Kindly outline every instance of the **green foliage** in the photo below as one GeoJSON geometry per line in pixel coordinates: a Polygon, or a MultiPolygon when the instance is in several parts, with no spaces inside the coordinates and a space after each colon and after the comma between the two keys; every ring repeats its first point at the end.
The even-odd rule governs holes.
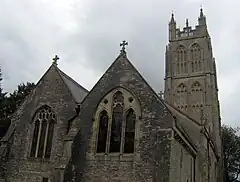
{"type": "Polygon", "coordinates": [[[12,93],[10,95],[8,98],[8,106],[7,111],[8,109],[8,114],[12,114],[20,105],[24,99],[31,91],[35,86],[35,85],[36,84],[32,83],[27,82],[26,86],[24,83],[18,85],[18,89],[16,90],[12,93]]]}
{"type": "Polygon", "coordinates": [[[27,84],[21,83],[23,84],[19,84],[17,89],[12,93],[8,94],[10,95],[8,97],[6,92],[5,94],[1,86],[2,77],[1,68],[0,71],[0,138],[3,137],[6,132],[8,127],[9,127],[11,120],[11,116],[16,110],[20,105],[24,99],[31,91],[35,86],[35,85],[36,84],[27,82],[27,84]]]}
{"type": "Polygon", "coordinates": [[[0,68],[0,137],[2,137],[3,133],[7,132],[6,131],[6,127],[8,127],[10,122],[9,121],[8,117],[7,116],[7,103],[8,105],[7,100],[6,94],[8,93],[3,92],[3,90],[1,86],[1,83],[3,79],[2,78],[2,73],[0,68]]]}
{"type": "Polygon", "coordinates": [[[223,143],[224,163],[226,172],[225,174],[226,178],[226,182],[237,182],[240,176],[239,177],[240,171],[240,137],[238,133],[239,132],[239,128],[233,128],[229,126],[224,125],[222,128],[222,137],[223,143]]]}

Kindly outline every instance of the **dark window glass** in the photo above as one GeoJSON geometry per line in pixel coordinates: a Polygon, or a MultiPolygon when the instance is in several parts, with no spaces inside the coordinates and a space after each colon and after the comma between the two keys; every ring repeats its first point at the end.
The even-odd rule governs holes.
{"type": "Polygon", "coordinates": [[[125,136],[124,153],[133,153],[134,151],[134,145],[135,133],[135,129],[136,117],[135,113],[133,109],[129,109],[126,114],[126,123],[125,136]]]}
{"type": "Polygon", "coordinates": [[[36,120],[34,125],[34,129],[32,143],[30,156],[33,157],[35,157],[36,150],[38,137],[39,128],[40,124],[39,120],[36,120]]]}
{"type": "Polygon", "coordinates": [[[100,113],[99,128],[98,138],[97,151],[99,153],[104,153],[106,149],[107,136],[108,128],[108,116],[106,111],[105,110],[100,113]]]}

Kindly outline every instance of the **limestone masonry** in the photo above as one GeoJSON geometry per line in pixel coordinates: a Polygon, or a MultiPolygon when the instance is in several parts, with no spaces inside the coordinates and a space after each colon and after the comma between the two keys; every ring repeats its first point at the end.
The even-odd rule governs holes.
{"type": "Polygon", "coordinates": [[[10,127],[5,135],[1,140],[0,151],[0,181],[5,182],[139,182],[223,182],[222,148],[220,131],[221,125],[219,107],[216,67],[213,55],[210,36],[207,29],[206,18],[201,8],[198,20],[198,25],[194,28],[190,27],[187,20],[183,30],[178,29],[173,14],[169,23],[169,42],[166,47],[165,70],[165,83],[164,98],[160,96],[153,90],[128,59],[126,51],[127,42],[123,40],[120,54],[92,89],[88,91],[59,69],[57,65],[58,56],[55,57],[53,63],[38,82],[35,89],[29,94],[17,111],[13,115],[10,127]]]}

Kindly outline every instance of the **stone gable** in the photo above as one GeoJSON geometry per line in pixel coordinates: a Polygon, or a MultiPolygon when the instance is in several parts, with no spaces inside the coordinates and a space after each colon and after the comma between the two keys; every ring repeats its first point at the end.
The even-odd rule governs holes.
{"type": "Polygon", "coordinates": [[[173,123],[173,119],[167,111],[165,106],[161,100],[128,60],[125,55],[120,55],[104,74],[82,102],[80,116],[74,121],[79,129],[73,143],[72,157],[65,174],[65,181],[71,181],[72,179],[76,179],[76,181],[97,181],[99,178],[102,181],[143,181],[145,178],[150,180],[163,179],[168,179],[168,168],[166,164],[168,163],[170,154],[168,151],[170,150],[170,143],[169,139],[172,133],[171,127],[173,123]],[[139,123],[139,144],[136,150],[137,152],[128,158],[124,158],[124,153],[121,158],[117,153],[115,157],[108,153],[105,159],[97,159],[95,155],[95,151],[91,151],[91,139],[93,134],[93,122],[99,122],[93,119],[97,108],[100,102],[105,96],[107,94],[115,89],[120,89],[122,88],[128,90],[134,97],[138,99],[141,110],[141,117],[137,119],[139,123]],[[164,171],[155,171],[159,168],[164,168],[164,171]],[[159,148],[166,148],[163,153],[159,148]],[[162,157],[158,159],[159,155],[164,156],[164,162],[162,157]],[[159,144],[157,149],[155,144],[157,141],[159,144]],[[160,163],[156,164],[156,159],[160,163]],[[156,154],[156,150],[160,151],[156,154]]]}
{"type": "Polygon", "coordinates": [[[8,157],[7,168],[7,172],[8,180],[13,181],[23,181],[26,179],[30,179],[33,181],[37,181],[42,180],[43,177],[52,178],[55,172],[55,165],[59,162],[63,152],[63,137],[66,133],[69,118],[73,116],[75,113],[76,102],[67,86],[59,73],[59,70],[56,66],[52,65],[37,84],[36,88],[29,95],[14,115],[11,126],[3,140],[8,141],[11,137],[14,131],[12,146],[8,157]],[[30,151],[33,132],[33,118],[37,109],[45,105],[49,106],[53,111],[56,116],[56,122],[54,130],[53,141],[51,156],[49,160],[30,158],[30,151]]]}

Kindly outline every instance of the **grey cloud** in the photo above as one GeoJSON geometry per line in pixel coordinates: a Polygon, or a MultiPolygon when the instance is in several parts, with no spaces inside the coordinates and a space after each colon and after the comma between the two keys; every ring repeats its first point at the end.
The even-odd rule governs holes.
{"type": "Polygon", "coordinates": [[[129,46],[127,47],[128,57],[140,72],[157,92],[163,89],[164,65],[164,54],[168,36],[167,28],[171,12],[174,11],[177,23],[181,28],[184,26],[185,18],[189,18],[191,26],[195,26],[199,13],[200,4],[203,4],[204,12],[207,16],[208,26],[209,31],[212,37],[213,46],[218,68],[220,96],[223,122],[235,125],[239,116],[237,112],[240,108],[235,103],[240,100],[237,92],[231,92],[231,90],[239,90],[239,82],[234,80],[239,80],[240,76],[238,73],[239,66],[238,49],[240,23],[238,13],[238,9],[240,2],[237,0],[222,1],[216,0],[209,1],[205,0],[170,0],[166,1],[152,0],[144,0],[140,1],[134,0],[100,0],[74,0],[70,1],[58,0],[38,0],[34,1],[28,0],[24,0],[17,2],[6,0],[2,0],[0,8],[0,63],[3,68],[5,81],[4,82],[4,87],[8,92],[15,88],[17,84],[23,81],[37,81],[51,63],[51,56],[58,53],[60,57],[59,67],[75,78],[78,82],[89,89],[94,85],[97,80],[114,60],[117,56],[120,48],[119,45],[120,41],[125,40],[129,41],[129,46]],[[234,110],[231,109],[230,105],[234,105],[234,110]]]}

